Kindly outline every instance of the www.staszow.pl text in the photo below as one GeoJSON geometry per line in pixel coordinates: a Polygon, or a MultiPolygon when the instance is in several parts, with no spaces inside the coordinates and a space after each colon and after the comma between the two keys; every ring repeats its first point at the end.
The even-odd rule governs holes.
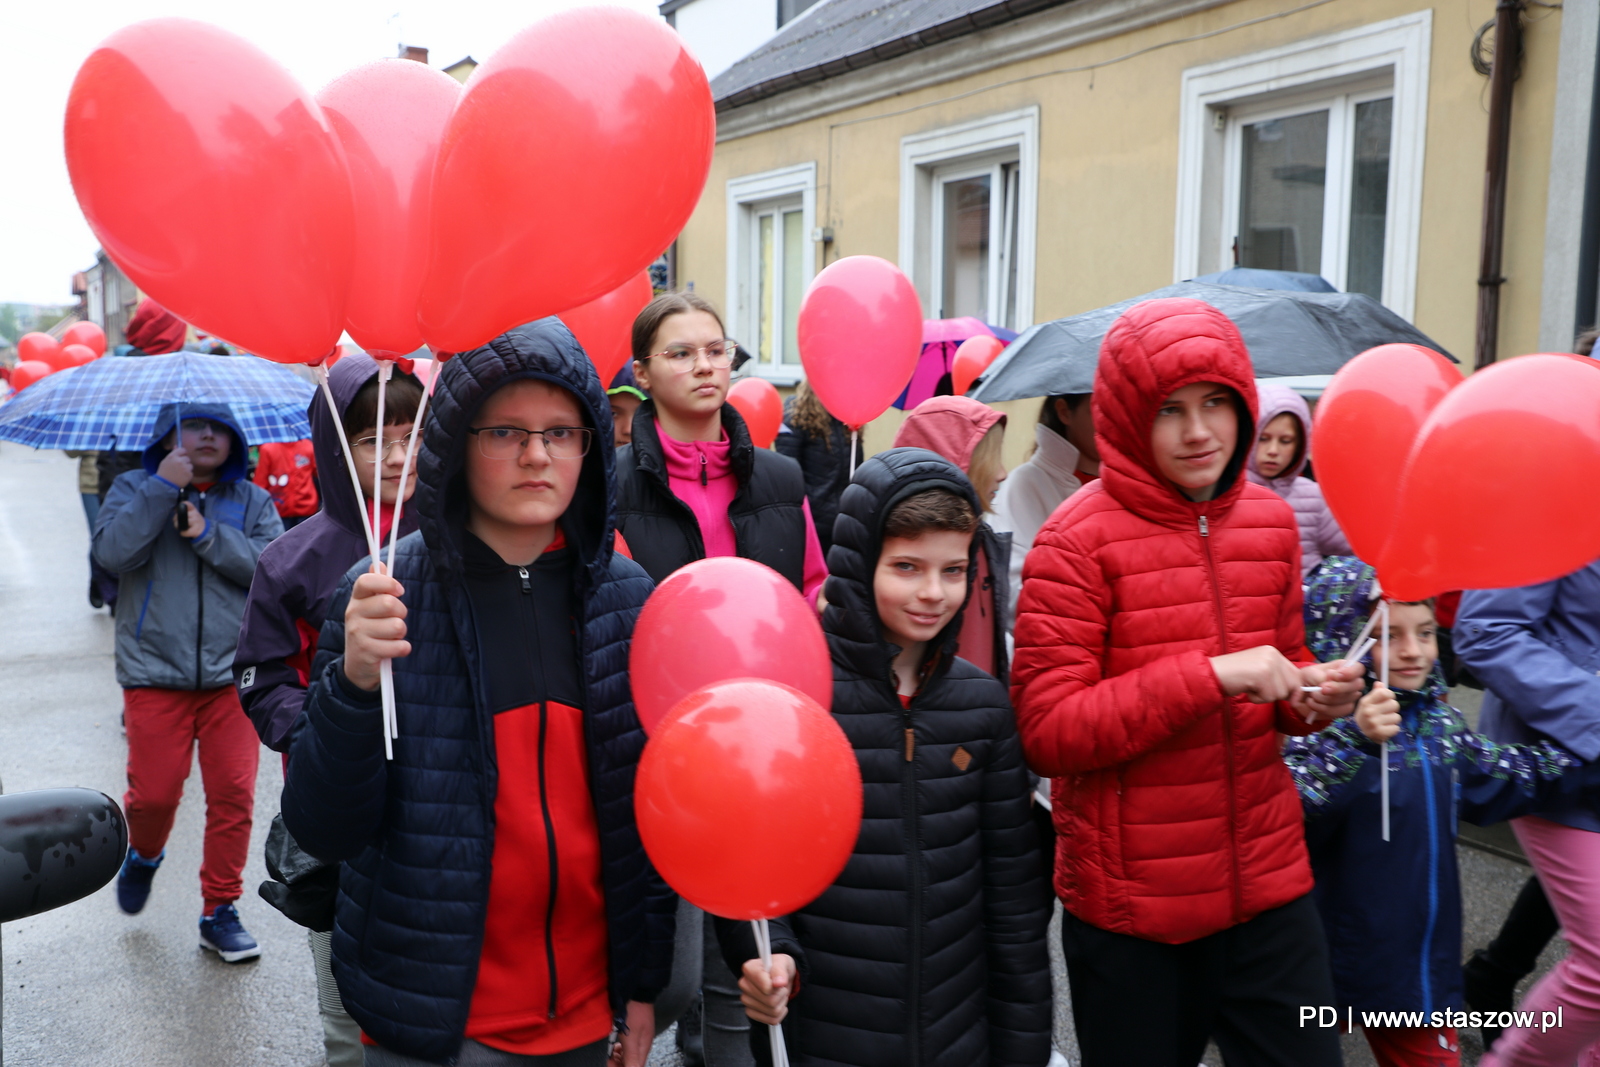
{"type": "Polygon", "coordinates": [[[1364,1028],[1437,1028],[1452,1027],[1458,1029],[1488,1027],[1505,1029],[1517,1028],[1546,1030],[1562,1027],[1564,1008],[1559,1007],[1554,1011],[1510,1011],[1490,1012],[1439,1010],[1430,1012],[1364,1011],[1357,1017],[1352,1008],[1347,1008],[1343,1019],[1332,1006],[1300,1006],[1299,1021],[1302,1028],[1308,1025],[1330,1028],[1342,1025],[1350,1031],[1358,1024],[1364,1028]]]}

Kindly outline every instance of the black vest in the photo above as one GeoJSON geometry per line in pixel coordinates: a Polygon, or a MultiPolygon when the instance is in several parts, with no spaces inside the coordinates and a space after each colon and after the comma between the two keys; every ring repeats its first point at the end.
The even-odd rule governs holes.
{"type": "MultiPolygon", "coordinates": [[[[730,442],[730,463],[739,486],[729,510],[739,556],[766,564],[801,589],[803,581],[806,534],[804,475],[796,461],[768,450],[755,448],[744,421],[732,404],[723,404],[721,420],[730,442]]],[[[618,449],[616,527],[626,540],[633,559],[658,583],[678,568],[705,556],[704,541],[692,509],[671,492],[652,402],[647,401],[635,412],[631,444],[618,449]]]]}

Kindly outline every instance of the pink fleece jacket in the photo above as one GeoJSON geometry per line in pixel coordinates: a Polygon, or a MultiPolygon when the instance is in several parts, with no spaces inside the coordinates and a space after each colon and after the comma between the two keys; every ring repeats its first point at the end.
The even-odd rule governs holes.
{"type": "Polygon", "coordinates": [[[1322,562],[1324,556],[1353,554],[1348,542],[1327,504],[1317,483],[1300,475],[1311,459],[1310,438],[1311,419],[1307,403],[1295,391],[1279,385],[1258,383],[1258,437],[1270,421],[1282,414],[1292,414],[1300,423],[1302,444],[1299,454],[1279,476],[1270,479],[1262,475],[1256,468],[1256,441],[1251,442],[1247,470],[1249,480],[1270,489],[1288,502],[1294,510],[1299,530],[1302,549],[1302,573],[1307,574],[1322,562]]]}
{"type": "MultiPolygon", "coordinates": [[[[668,435],[658,424],[658,436],[663,450],[669,486],[674,495],[690,507],[700,528],[706,557],[738,556],[736,538],[729,510],[739,487],[731,467],[729,440],[725,429],[717,442],[680,442],[668,435]]],[[[803,594],[813,607],[827,575],[826,566],[807,500],[802,499],[806,540],[803,575],[803,594]]]]}

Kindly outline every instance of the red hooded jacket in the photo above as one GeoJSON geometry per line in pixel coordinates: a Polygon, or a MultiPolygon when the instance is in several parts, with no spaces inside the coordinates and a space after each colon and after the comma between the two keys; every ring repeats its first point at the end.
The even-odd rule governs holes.
{"type": "Polygon", "coordinates": [[[1012,695],[1030,766],[1053,781],[1053,815],[1059,836],[1055,886],[1068,911],[1096,927],[1166,943],[1184,943],[1230,927],[1308,893],[1312,887],[1298,796],[1280,756],[1276,733],[1305,734],[1313,730],[1285,704],[1260,705],[1224,695],[1208,658],[1268,643],[1296,663],[1310,663],[1303,637],[1299,534],[1293,512],[1279,496],[1246,480],[1242,460],[1253,439],[1256,397],[1249,353],[1230,319],[1199,300],[1165,299],[1136,304],[1115,323],[1102,344],[1093,398],[1103,477],[1069,498],[1043,526],[1025,563],[1015,636],[1012,695]],[[1212,501],[1192,502],[1156,471],[1150,440],[1154,418],[1166,396],[1194,382],[1222,382],[1244,399],[1237,449],[1224,490],[1212,501]]]}

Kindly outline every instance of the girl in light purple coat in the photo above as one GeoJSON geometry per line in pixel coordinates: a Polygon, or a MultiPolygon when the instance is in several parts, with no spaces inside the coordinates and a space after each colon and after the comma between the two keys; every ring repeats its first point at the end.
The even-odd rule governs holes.
{"type": "Polygon", "coordinates": [[[1260,409],[1256,446],[1249,457],[1248,476],[1255,483],[1269,488],[1289,502],[1295,513],[1300,533],[1303,575],[1308,575],[1326,556],[1354,554],[1325,500],[1318,484],[1300,475],[1310,460],[1310,416],[1307,404],[1295,391],[1279,385],[1257,383],[1260,409]]]}

